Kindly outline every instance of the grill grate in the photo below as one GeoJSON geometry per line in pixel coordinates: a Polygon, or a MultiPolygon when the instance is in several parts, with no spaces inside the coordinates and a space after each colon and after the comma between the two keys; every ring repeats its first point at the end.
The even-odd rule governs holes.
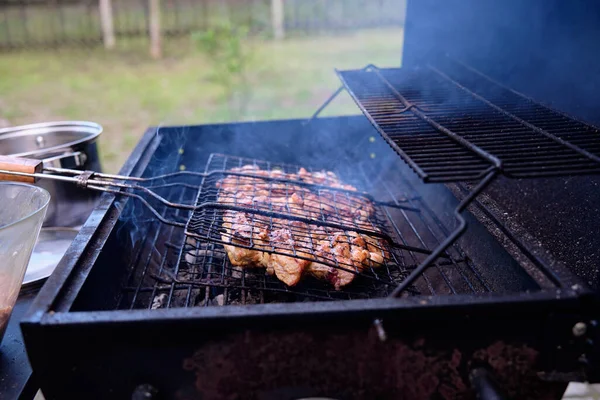
{"type": "Polygon", "coordinates": [[[525,178],[600,173],[600,136],[597,129],[540,105],[475,73],[456,72],[460,83],[449,74],[432,67],[414,70],[398,69],[381,69],[371,66],[363,70],[337,71],[343,84],[361,109],[380,133],[423,180],[431,182],[450,182],[480,180],[494,166],[507,176],[515,178],[525,178]]]}
{"type": "MultiPolygon", "coordinates": [[[[354,281],[340,290],[335,290],[330,283],[307,277],[294,287],[289,287],[275,277],[266,274],[264,269],[237,268],[230,263],[223,245],[184,234],[184,229],[158,223],[140,246],[138,254],[131,266],[131,273],[119,299],[118,308],[159,308],[248,304],[282,302],[363,299],[386,297],[405,279],[407,273],[415,269],[425,258],[448,234],[448,230],[425,205],[407,181],[383,180],[372,181],[368,178],[377,176],[377,172],[361,165],[360,180],[369,184],[357,185],[371,192],[376,188],[389,202],[384,204],[372,221],[374,225],[382,227],[403,247],[390,250],[390,259],[382,266],[358,275],[354,281]]],[[[484,293],[492,290],[458,246],[454,245],[415,282],[410,289],[409,294],[439,294],[484,293]]],[[[258,165],[265,170],[280,170],[296,173],[298,167],[220,155],[211,155],[205,172],[225,170],[246,165],[258,165]]],[[[163,194],[167,199],[188,200],[194,195],[201,204],[211,196],[218,196],[216,185],[219,177],[212,175],[203,181],[197,193],[188,187],[183,192],[179,189],[163,194]]],[[[212,209],[214,227],[221,226],[222,210],[212,209]]],[[[197,216],[189,221],[188,231],[201,221],[207,221],[206,216],[197,216]]],[[[181,219],[187,212],[179,210],[181,219]]]]}

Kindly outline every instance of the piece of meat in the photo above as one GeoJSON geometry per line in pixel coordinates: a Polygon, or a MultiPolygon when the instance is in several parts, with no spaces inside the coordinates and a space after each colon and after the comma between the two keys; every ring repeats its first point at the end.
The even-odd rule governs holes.
{"type": "Polygon", "coordinates": [[[266,248],[268,241],[267,224],[252,224],[249,216],[245,213],[226,211],[223,217],[223,227],[226,233],[221,235],[222,241],[232,243],[232,245],[224,245],[232,264],[236,266],[242,266],[255,265],[261,267],[266,267],[269,259],[269,254],[259,250],[248,249],[240,246],[251,246],[259,248],[266,248]]]}
{"type": "Polygon", "coordinates": [[[312,262],[301,257],[311,258],[309,247],[306,224],[296,221],[291,222],[288,228],[285,220],[275,220],[276,229],[271,230],[270,237],[270,242],[276,246],[277,250],[287,252],[295,256],[286,256],[279,254],[271,254],[268,264],[268,268],[274,272],[278,279],[290,286],[296,285],[302,277],[306,269],[312,262]]]}
{"type": "Polygon", "coordinates": [[[337,290],[353,281],[357,274],[363,271],[366,266],[368,266],[371,254],[368,250],[368,244],[362,235],[351,231],[349,232],[336,232],[330,235],[324,241],[323,239],[318,242],[316,253],[319,261],[332,262],[337,264],[335,267],[316,262],[313,262],[308,269],[309,273],[318,278],[325,279],[332,283],[337,290]]]}
{"type": "MultiPolygon", "coordinates": [[[[338,290],[349,284],[366,268],[375,268],[382,265],[388,255],[383,240],[350,230],[342,231],[291,219],[271,217],[252,212],[226,211],[223,215],[222,236],[229,259],[233,265],[244,267],[266,268],[267,273],[273,274],[288,286],[297,285],[306,274],[329,282],[338,290]]],[[[258,210],[281,213],[293,216],[299,216],[316,221],[327,221],[357,229],[380,231],[369,222],[375,211],[372,203],[362,196],[336,190],[357,191],[354,187],[341,182],[334,173],[324,171],[311,173],[300,167],[297,173],[286,173],[280,170],[266,171],[253,164],[231,169],[231,173],[244,173],[252,176],[228,175],[216,184],[219,191],[218,202],[258,210]],[[266,177],[289,180],[294,182],[280,182],[266,177]],[[302,182],[323,187],[304,186],[302,182]]]]}
{"type": "Polygon", "coordinates": [[[351,266],[352,262],[348,248],[342,244],[338,243],[332,243],[327,240],[323,240],[318,243],[316,252],[320,260],[337,263],[336,267],[317,262],[313,262],[309,268],[309,273],[315,277],[329,281],[334,287],[337,290],[353,281],[355,274],[351,266]]]}

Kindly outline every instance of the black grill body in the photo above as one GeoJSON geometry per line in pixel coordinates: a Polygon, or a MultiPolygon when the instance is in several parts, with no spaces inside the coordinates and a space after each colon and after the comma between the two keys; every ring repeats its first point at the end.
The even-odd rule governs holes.
{"type": "MultiPolygon", "coordinates": [[[[558,284],[533,265],[526,270],[493,230],[494,222],[481,216],[485,207],[467,214],[469,228],[458,244],[485,285],[468,286],[459,266],[441,265],[426,272],[436,296],[422,279],[423,296],[394,299],[381,298],[334,301],[307,301],[298,297],[292,302],[238,306],[185,306],[175,293],[173,303],[162,309],[150,310],[152,299],[141,290],[136,302],[122,292],[124,287],[146,286],[147,281],[136,279],[153,252],[164,255],[183,238],[182,233],[155,221],[149,212],[134,201],[107,196],[103,198],[57,270],[49,280],[22,326],[30,359],[47,398],[82,397],[91,393],[102,398],[124,398],[151,385],[166,398],[233,398],[247,392],[251,398],[296,398],[319,395],[341,398],[399,398],[429,398],[434,392],[448,398],[472,395],[469,373],[476,365],[491,369],[506,391],[532,398],[559,398],[567,380],[588,378],[580,356],[593,357],[585,341],[593,335],[593,292],[565,267],[553,266],[552,273],[558,276],[558,284]],[[583,320],[589,328],[587,334],[575,337],[572,328],[583,320]],[[372,321],[381,320],[388,340],[381,342],[380,333],[372,321]]],[[[447,227],[454,223],[451,211],[461,196],[461,188],[423,183],[376,133],[365,117],[321,118],[307,125],[297,120],[156,129],[148,131],[122,170],[126,174],[149,176],[179,169],[182,164],[189,170],[201,168],[213,152],[342,170],[342,174],[365,168],[372,172],[368,179],[375,187],[373,195],[417,196],[432,207],[430,211],[447,227]],[[414,191],[397,193],[409,183],[414,191]]],[[[165,263],[178,262],[175,252],[165,263]]]]}

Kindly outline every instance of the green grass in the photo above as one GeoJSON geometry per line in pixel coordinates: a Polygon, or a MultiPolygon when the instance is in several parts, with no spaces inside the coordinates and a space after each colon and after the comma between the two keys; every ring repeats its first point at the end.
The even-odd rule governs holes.
{"type": "MultiPolygon", "coordinates": [[[[145,129],[152,125],[197,124],[230,121],[234,119],[249,120],[308,117],[340,85],[333,68],[358,68],[370,63],[386,66],[400,65],[403,36],[401,29],[385,29],[334,36],[320,36],[288,39],[280,42],[255,40],[250,43],[257,57],[249,74],[252,84],[252,99],[246,112],[240,117],[223,102],[222,88],[210,81],[211,63],[186,40],[170,41],[162,61],[149,60],[143,42],[130,42],[111,53],[100,49],[89,51],[29,52],[0,55],[0,123],[13,125],[53,120],[70,119],[90,120],[102,124],[106,129],[99,142],[103,168],[111,173],[118,170],[145,129]]],[[[326,114],[333,115],[359,112],[347,95],[331,105],[326,114]]]]}

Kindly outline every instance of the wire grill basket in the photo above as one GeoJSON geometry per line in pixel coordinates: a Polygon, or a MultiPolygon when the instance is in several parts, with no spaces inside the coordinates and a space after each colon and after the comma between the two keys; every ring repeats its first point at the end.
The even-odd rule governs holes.
{"type": "MultiPolygon", "coordinates": [[[[193,246],[195,241],[223,244],[230,261],[240,270],[247,267],[260,267],[290,286],[295,286],[306,274],[327,281],[338,289],[353,282],[358,275],[388,285],[395,285],[406,273],[397,259],[400,247],[409,248],[395,242],[380,210],[372,199],[352,186],[344,184],[332,172],[309,171],[301,167],[244,159],[222,155],[213,155],[209,161],[205,178],[199,191],[197,205],[205,205],[193,213],[186,230],[188,240],[193,246]],[[222,171],[216,174],[211,171],[222,171]]],[[[424,249],[413,249],[422,252],[429,252],[424,249]]]]}

